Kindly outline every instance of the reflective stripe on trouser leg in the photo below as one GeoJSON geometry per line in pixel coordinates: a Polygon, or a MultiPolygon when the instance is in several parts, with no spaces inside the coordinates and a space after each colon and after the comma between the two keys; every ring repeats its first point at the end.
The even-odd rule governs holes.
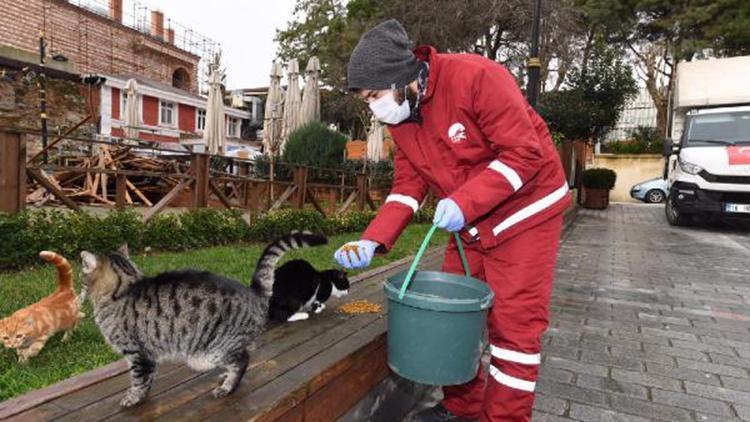
{"type": "Polygon", "coordinates": [[[535,390],[536,381],[530,381],[508,375],[504,373],[494,365],[490,365],[489,372],[496,382],[497,382],[508,387],[523,391],[532,392],[535,390]]]}
{"type": "MultiPolygon", "coordinates": [[[[443,405],[452,414],[468,419],[476,419],[480,416],[485,396],[485,374],[481,364],[475,379],[463,385],[447,386],[442,388],[444,396],[443,405]]],[[[470,269],[473,277],[481,280],[485,280],[483,260],[478,243],[470,245],[465,245],[465,250],[470,269]]],[[[452,238],[446,251],[445,260],[441,271],[456,274],[464,274],[460,258],[455,243],[456,239],[452,238]]]]}
{"type": "Polygon", "coordinates": [[[538,372],[539,365],[526,365],[501,361],[494,358],[491,361],[485,395],[485,402],[479,419],[484,422],[530,421],[535,395],[534,391],[538,372]]]}
{"type": "Polygon", "coordinates": [[[489,339],[493,347],[492,366],[486,389],[486,395],[481,417],[481,421],[530,421],[534,399],[534,390],[539,368],[540,337],[548,325],[549,298],[551,291],[562,220],[561,214],[511,237],[489,251],[484,258],[484,267],[486,279],[495,293],[495,303],[488,318],[489,339]]]}
{"type": "Polygon", "coordinates": [[[540,364],[541,358],[540,354],[538,353],[529,354],[499,347],[491,344],[491,352],[493,356],[499,359],[513,362],[531,365],[540,364]]]}

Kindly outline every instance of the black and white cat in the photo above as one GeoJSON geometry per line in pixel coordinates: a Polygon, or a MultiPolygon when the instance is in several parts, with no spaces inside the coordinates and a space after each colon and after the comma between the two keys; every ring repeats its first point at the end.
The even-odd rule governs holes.
{"type": "Polygon", "coordinates": [[[305,260],[297,259],[289,261],[275,270],[273,292],[269,307],[269,316],[272,321],[296,321],[308,319],[311,312],[320,314],[325,308],[325,302],[331,297],[341,297],[348,294],[349,281],[345,272],[334,269],[319,271],[305,260]]]}

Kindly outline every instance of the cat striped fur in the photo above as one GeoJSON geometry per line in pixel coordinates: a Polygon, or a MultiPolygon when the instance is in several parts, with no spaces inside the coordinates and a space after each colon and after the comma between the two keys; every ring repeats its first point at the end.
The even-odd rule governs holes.
{"type": "Polygon", "coordinates": [[[120,405],[127,407],[133,406],[145,400],[153,382],[159,362],[167,360],[182,361],[195,370],[203,371],[218,367],[224,368],[219,384],[213,391],[215,398],[223,397],[233,392],[238,386],[246,370],[253,341],[263,332],[268,321],[269,302],[273,285],[273,267],[285,253],[291,250],[326,243],[325,237],[306,232],[285,236],[269,245],[259,259],[250,289],[237,281],[210,272],[193,270],[168,271],[154,276],[145,276],[123,251],[99,256],[88,252],[82,252],[82,284],[93,304],[95,321],[108,343],[129,361],[131,376],[131,385],[120,405]]]}

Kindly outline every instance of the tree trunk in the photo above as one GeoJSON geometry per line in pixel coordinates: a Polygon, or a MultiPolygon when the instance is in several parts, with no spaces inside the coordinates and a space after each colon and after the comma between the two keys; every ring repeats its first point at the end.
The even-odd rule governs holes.
{"type": "Polygon", "coordinates": [[[655,49],[642,52],[639,58],[641,67],[645,77],[642,77],[645,83],[646,88],[653,102],[657,115],[657,129],[659,133],[665,135],[667,131],[669,95],[671,95],[672,74],[664,75],[661,72],[660,65],[655,49]],[[662,77],[667,78],[667,86],[661,84],[662,77]]]}
{"type": "Polygon", "coordinates": [[[560,59],[558,67],[557,75],[557,79],[553,88],[552,91],[558,91],[565,80],[568,72],[569,65],[567,60],[560,59]]]}
{"type": "Polygon", "coordinates": [[[587,40],[584,48],[582,56],[581,71],[582,75],[581,76],[585,77],[591,52],[594,42],[594,37],[595,33],[593,29],[590,29],[587,36],[587,40]]]}
{"type": "Polygon", "coordinates": [[[667,125],[669,120],[668,111],[668,107],[667,102],[663,102],[663,104],[655,104],[657,108],[656,111],[657,129],[659,134],[666,135],[667,131],[667,125]]]}

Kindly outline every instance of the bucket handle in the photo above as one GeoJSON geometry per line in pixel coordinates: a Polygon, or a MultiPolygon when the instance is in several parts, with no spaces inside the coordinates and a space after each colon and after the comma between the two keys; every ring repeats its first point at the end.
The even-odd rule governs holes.
{"type": "MultiPolygon", "coordinates": [[[[399,299],[402,300],[415,272],[419,262],[423,256],[434,233],[438,227],[434,224],[428,232],[423,241],[408,271],[405,279],[401,287],[399,295],[399,299]]],[[[459,234],[454,231],[454,235],[463,267],[464,268],[466,277],[470,277],[471,274],[467,259],[462,244],[459,234]]]]}

